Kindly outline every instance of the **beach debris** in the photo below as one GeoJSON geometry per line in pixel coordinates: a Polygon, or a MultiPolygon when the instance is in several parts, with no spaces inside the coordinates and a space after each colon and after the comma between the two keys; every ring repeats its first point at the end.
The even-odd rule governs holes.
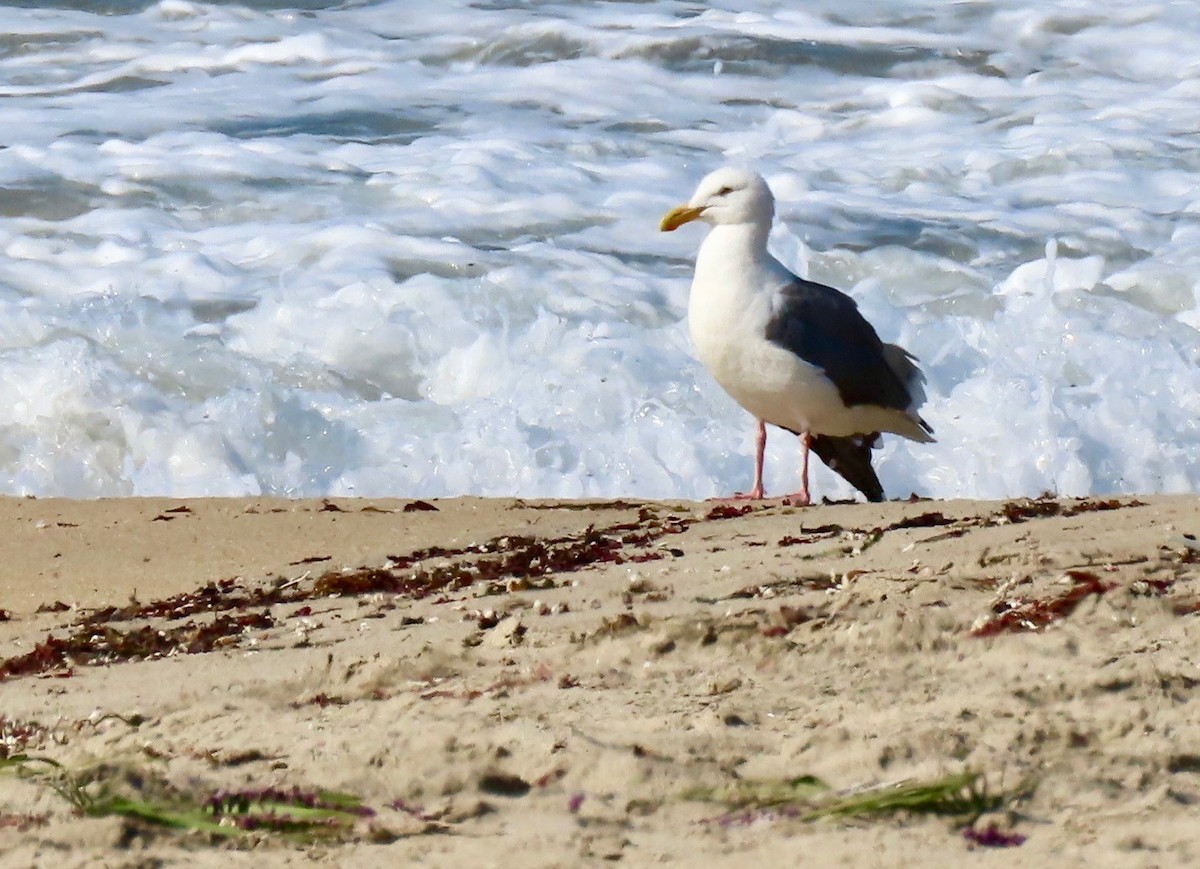
{"type": "Polygon", "coordinates": [[[518,775],[497,771],[490,771],[482,775],[477,783],[478,788],[485,793],[498,796],[513,797],[522,797],[529,793],[532,788],[531,784],[518,775]]]}
{"type": "Polygon", "coordinates": [[[1021,834],[1000,829],[994,822],[983,828],[968,827],[962,830],[963,836],[971,843],[984,847],[1014,847],[1019,846],[1025,842],[1027,837],[1021,834]]]}
{"type": "Polygon", "coordinates": [[[44,826],[49,823],[49,815],[45,813],[36,814],[28,813],[16,813],[0,812],[0,830],[11,829],[17,832],[26,832],[34,828],[44,826]]]}
{"type": "Polygon", "coordinates": [[[774,635],[779,636],[786,635],[795,627],[810,621],[817,617],[814,613],[805,607],[797,606],[781,605],[778,611],[777,617],[773,620],[774,624],[764,630],[764,635],[770,636],[774,635]],[[769,633],[775,630],[779,633],[769,633]]]}
{"type": "Polygon", "coordinates": [[[323,555],[315,555],[288,562],[289,566],[298,566],[308,564],[327,562],[331,560],[333,556],[323,555]]]}
{"type": "Polygon", "coordinates": [[[430,812],[418,805],[409,802],[401,798],[396,798],[387,804],[388,808],[408,815],[424,822],[434,822],[440,820],[442,815],[430,812]]]}
{"type": "MultiPolygon", "coordinates": [[[[1168,758],[1166,764],[1167,771],[1172,774],[1188,773],[1192,774],[1200,773],[1200,754],[1187,752],[1172,755],[1168,758]]],[[[1195,687],[1200,681],[1184,675],[1183,680],[1189,683],[1188,687],[1195,687]]]]}
{"type": "Polygon", "coordinates": [[[4,715],[0,714],[0,761],[25,753],[30,746],[38,747],[50,738],[50,729],[34,720],[25,720],[11,719],[4,715]]]}
{"type": "Polygon", "coordinates": [[[307,705],[313,705],[323,709],[332,706],[342,706],[347,704],[351,701],[343,697],[335,695],[331,695],[324,692],[320,692],[304,700],[291,702],[290,706],[297,709],[307,705]]]}
{"type": "Polygon", "coordinates": [[[436,512],[440,509],[427,501],[421,500],[415,500],[404,505],[401,512],[409,513],[409,512],[432,511],[436,512]]]}

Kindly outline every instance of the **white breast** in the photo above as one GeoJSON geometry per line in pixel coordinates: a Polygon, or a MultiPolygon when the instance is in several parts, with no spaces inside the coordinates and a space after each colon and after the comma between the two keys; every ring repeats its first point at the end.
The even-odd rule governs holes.
{"type": "Polygon", "coordinates": [[[821,432],[833,422],[832,416],[846,411],[835,388],[822,371],[767,340],[764,334],[771,315],[771,294],[795,277],[770,256],[754,258],[746,229],[739,226],[717,226],[710,232],[699,252],[689,303],[689,329],[697,356],[721,386],[749,413],[770,423],[797,431],[821,432]]]}

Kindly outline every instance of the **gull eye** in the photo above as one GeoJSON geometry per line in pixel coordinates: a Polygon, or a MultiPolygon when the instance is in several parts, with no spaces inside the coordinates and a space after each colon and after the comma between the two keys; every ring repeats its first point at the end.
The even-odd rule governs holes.
{"type": "Polygon", "coordinates": [[[733,188],[729,186],[724,186],[718,190],[716,194],[718,196],[724,196],[732,192],[733,192],[733,188]]]}

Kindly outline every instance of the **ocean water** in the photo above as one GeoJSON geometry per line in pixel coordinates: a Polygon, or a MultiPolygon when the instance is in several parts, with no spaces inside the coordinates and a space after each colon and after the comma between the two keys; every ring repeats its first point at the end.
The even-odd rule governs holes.
{"type": "MultiPolygon", "coordinates": [[[[851,292],[885,340],[902,343],[923,360],[935,445],[887,437],[876,461],[888,494],[957,497],[1200,490],[1200,20],[1193,3],[1098,0],[815,0],[811,2],[518,2],[63,0],[0,3],[0,492],[39,495],[456,495],[709,497],[749,485],[754,425],[692,358],[684,320],[691,265],[703,227],[658,234],[657,219],[721,163],[751,163],[769,179],[780,202],[772,249],[793,270],[851,292]]],[[[778,432],[768,446],[768,490],[791,491],[799,460],[794,438],[778,432]]],[[[822,468],[813,480],[819,494],[845,498],[851,490],[822,468]]]]}

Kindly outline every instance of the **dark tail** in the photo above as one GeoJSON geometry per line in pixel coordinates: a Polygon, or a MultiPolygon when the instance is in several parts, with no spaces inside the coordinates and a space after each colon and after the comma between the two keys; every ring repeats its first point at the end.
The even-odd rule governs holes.
{"type": "Polygon", "coordinates": [[[823,435],[813,435],[810,439],[811,448],[829,468],[842,477],[864,495],[870,502],[879,502],[884,500],[883,488],[871,464],[872,447],[880,435],[873,434],[838,437],[823,435]]]}

